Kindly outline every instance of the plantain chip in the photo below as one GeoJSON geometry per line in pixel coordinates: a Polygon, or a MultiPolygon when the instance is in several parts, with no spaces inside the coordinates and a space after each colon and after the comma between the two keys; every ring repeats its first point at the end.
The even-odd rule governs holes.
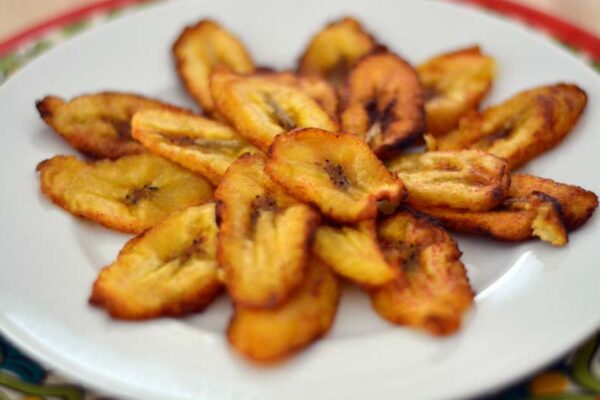
{"type": "Polygon", "coordinates": [[[354,225],[335,226],[331,225],[322,225],[317,231],[313,248],[313,254],[330,267],[334,272],[359,284],[366,287],[373,287],[380,286],[389,282],[397,276],[396,270],[386,260],[379,246],[376,229],[375,220],[367,220],[354,225]]]}
{"type": "Polygon", "coordinates": [[[182,112],[165,110],[147,110],[136,113],[132,121],[132,135],[144,145],[148,150],[206,178],[215,186],[219,183],[224,173],[237,157],[245,153],[253,153],[259,151],[248,143],[231,128],[221,123],[202,117],[182,112]]]}
{"type": "Polygon", "coordinates": [[[41,191],[56,204],[74,215],[89,219],[108,227],[122,232],[139,233],[151,227],[175,211],[204,203],[212,197],[212,187],[204,179],[161,158],[147,153],[125,156],[115,161],[103,160],[91,163],[83,162],[72,156],[57,156],[39,163],[41,191]]]}
{"type": "Polygon", "coordinates": [[[312,99],[300,90],[283,83],[274,81],[263,76],[244,77],[220,71],[213,74],[211,81],[211,88],[217,111],[243,136],[263,151],[267,151],[276,136],[281,133],[297,128],[308,127],[316,127],[331,130],[337,130],[337,123],[312,99]]]}
{"type": "Polygon", "coordinates": [[[481,212],[456,210],[445,208],[424,208],[422,211],[440,220],[446,228],[458,232],[478,235],[492,238],[497,240],[515,242],[538,238],[555,246],[564,246],[568,241],[567,230],[563,222],[560,203],[556,199],[541,192],[535,192],[523,197],[509,197],[497,208],[490,211],[481,212]]]}
{"type": "Polygon", "coordinates": [[[131,137],[131,119],[137,110],[150,109],[159,109],[174,110],[178,108],[151,99],[131,94],[112,92],[102,92],[77,97],[68,102],[56,96],[47,96],[43,99],[36,102],[37,110],[44,121],[58,134],[72,146],[83,153],[94,157],[116,159],[126,155],[141,153],[145,151],[143,146],[131,137]]]}
{"type": "Polygon", "coordinates": [[[361,59],[353,68],[349,76],[344,110],[341,115],[341,121],[344,131],[358,135],[366,142],[380,158],[388,158],[394,155],[402,148],[411,143],[423,133],[425,128],[424,100],[423,91],[416,72],[408,63],[392,53],[383,52],[369,55],[361,59]]]}
{"type": "Polygon", "coordinates": [[[381,245],[389,262],[397,266],[402,272],[394,281],[382,287],[369,291],[373,307],[383,318],[397,324],[410,326],[427,331],[435,335],[447,335],[459,330],[464,313],[472,306],[474,295],[470,286],[464,265],[460,260],[461,253],[455,241],[442,229],[424,217],[407,210],[403,210],[381,222],[378,229],[381,245]]]}
{"type": "Polygon", "coordinates": [[[563,83],[535,88],[520,93],[500,104],[489,108],[481,115],[475,113],[465,116],[461,121],[458,129],[444,136],[428,141],[428,149],[433,150],[456,150],[468,148],[484,150],[507,160],[510,169],[513,170],[539,155],[556,146],[572,129],[585,107],[587,100],[587,96],[584,91],[575,85],[563,83]]]}
{"type": "Polygon", "coordinates": [[[337,118],[338,98],[336,91],[333,86],[323,79],[318,76],[306,76],[298,75],[288,72],[280,72],[278,73],[268,73],[262,75],[265,79],[295,87],[314,100],[322,109],[326,111],[331,118],[335,120],[337,118]]]}
{"type": "Polygon", "coordinates": [[[520,197],[527,196],[536,192],[540,192],[552,197],[560,204],[563,220],[567,229],[571,231],[576,229],[583,225],[591,216],[598,205],[598,196],[592,192],[576,186],[567,184],[559,183],[552,180],[526,174],[513,174],[511,178],[510,195],[513,197],[520,197]]]}
{"type": "Polygon", "coordinates": [[[220,229],[218,240],[218,262],[224,273],[224,279],[229,293],[235,303],[247,307],[272,308],[282,304],[302,282],[312,238],[319,222],[318,212],[290,197],[284,190],[264,173],[264,161],[261,156],[246,154],[237,159],[227,171],[215,193],[220,229]]]}
{"type": "Polygon", "coordinates": [[[223,69],[241,74],[246,74],[254,72],[255,66],[249,53],[241,41],[214,21],[205,19],[192,26],[186,27],[175,42],[172,49],[178,74],[191,97],[197,102],[206,113],[212,113],[214,104],[209,85],[211,73],[217,69],[223,69]]]}
{"type": "Polygon", "coordinates": [[[295,294],[277,309],[254,309],[235,304],[235,311],[227,332],[229,341],[236,350],[253,361],[266,362],[275,362],[306,346],[326,333],[334,322],[340,293],[340,289],[337,280],[330,270],[315,259],[311,259],[306,272],[306,276],[295,294]]]}
{"type": "Polygon", "coordinates": [[[358,59],[371,52],[378,47],[372,36],[366,32],[357,20],[348,16],[329,24],[312,38],[300,59],[298,69],[299,73],[304,75],[321,77],[327,80],[339,91],[345,84],[347,75],[354,64],[358,59]]]}
{"type": "Polygon", "coordinates": [[[128,241],[121,251],[116,261],[101,271],[93,287],[90,303],[103,307],[113,317],[123,319],[144,319],[165,316],[178,316],[201,310],[210,303],[220,290],[220,284],[217,278],[216,243],[217,231],[214,202],[190,208],[172,214],[164,220],[140,235],[128,241]]]}
{"type": "Polygon", "coordinates": [[[505,161],[493,155],[477,150],[464,150],[453,152],[433,152],[405,155],[394,159],[388,164],[388,168],[398,176],[405,184],[409,194],[408,202],[415,207],[432,207],[439,206],[477,211],[488,210],[499,204],[508,194],[510,183],[510,175],[505,161]]]}
{"type": "Polygon", "coordinates": [[[416,68],[424,89],[427,131],[434,136],[440,136],[456,128],[461,117],[478,108],[479,104],[489,91],[496,72],[496,64],[493,58],[482,53],[479,45],[435,56],[416,68]]]}
{"type": "Polygon", "coordinates": [[[403,183],[390,173],[364,142],[354,136],[338,134],[315,128],[305,128],[278,136],[270,150],[270,158],[267,162],[267,173],[276,181],[296,197],[317,206],[324,215],[338,222],[352,223],[375,218],[377,211],[377,200],[386,199],[393,203],[399,203],[406,195],[403,183]]]}

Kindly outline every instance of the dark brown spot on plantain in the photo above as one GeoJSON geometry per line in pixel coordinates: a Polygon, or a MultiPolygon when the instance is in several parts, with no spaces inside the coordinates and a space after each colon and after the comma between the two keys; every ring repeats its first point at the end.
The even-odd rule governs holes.
{"type": "Polygon", "coordinates": [[[251,223],[254,226],[262,212],[269,211],[273,211],[277,209],[277,204],[275,199],[268,194],[263,195],[257,195],[252,202],[251,223]]]}
{"type": "Polygon", "coordinates": [[[342,166],[338,164],[334,164],[327,159],[325,162],[324,168],[334,185],[340,189],[345,190],[350,186],[350,182],[345,174],[342,166]]]}
{"type": "Polygon", "coordinates": [[[287,131],[294,129],[297,127],[296,123],[292,117],[268,94],[266,92],[263,96],[266,103],[272,111],[271,118],[279,125],[287,131]]]}
{"type": "Polygon", "coordinates": [[[134,189],[127,194],[124,201],[130,205],[137,205],[141,200],[150,198],[153,194],[159,190],[158,187],[147,184],[140,188],[134,189]]]}

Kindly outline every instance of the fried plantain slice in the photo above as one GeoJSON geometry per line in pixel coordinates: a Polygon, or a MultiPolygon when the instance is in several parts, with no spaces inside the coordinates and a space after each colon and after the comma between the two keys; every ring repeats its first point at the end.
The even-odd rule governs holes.
{"type": "Polygon", "coordinates": [[[568,241],[567,230],[563,222],[560,203],[556,199],[541,192],[535,192],[523,197],[508,197],[501,206],[493,210],[481,212],[454,210],[446,208],[425,208],[420,210],[440,220],[446,228],[458,232],[489,237],[497,240],[515,242],[538,238],[555,246],[565,245],[568,241]]]}
{"type": "Polygon", "coordinates": [[[394,155],[403,147],[411,143],[422,134],[425,128],[424,99],[423,91],[416,72],[408,63],[392,53],[384,52],[369,55],[361,59],[354,67],[349,76],[344,110],[341,115],[341,121],[344,131],[358,135],[366,142],[380,158],[388,158],[394,155]]]}
{"type": "Polygon", "coordinates": [[[72,146],[83,153],[94,157],[116,159],[126,155],[141,153],[145,151],[144,147],[131,137],[131,119],[137,110],[150,109],[157,109],[176,110],[177,108],[155,100],[132,94],[112,92],[99,92],[101,93],[83,95],[75,98],[68,102],[56,96],[47,96],[43,99],[36,102],[37,109],[42,119],[58,134],[72,146]]]}
{"type": "Polygon", "coordinates": [[[329,225],[321,225],[317,231],[312,250],[314,255],[330,267],[334,272],[363,286],[370,287],[380,286],[387,283],[396,277],[396,269],[388,264],[379,246],[376,229],[375,220],[367,220],[354,225],[343,225],[339,226],[329,225]]]}
{"type": "Polygon", "coordinates": [[[283,303],[302,282],[309,251],[315,231],[319,222],[319,216],[317,212],[288,195],[284,189],[270,179],[264,171],[264,160],[261,156],[246,154],[237,159],[227,171],[215,193],[220,229],[218,240],[218,262],[224,273],[224,280],[230,295],[236,304],[250,307],[273,308],[283,303]]]}
{"type": "Polygon", "coordinates": [[[338,102],[338,97],[336,91],[333,86],[323,79],[318,76],[307,76],[297,75],[290,72],[279,72],[277,73],[269,73],[261,75],[266,79],[285,84],[297,88],[315,101],[322,109],[326,111],[331,118],[335,120],[337,118],[338,102]]]}
{"type": "Polygon", "coordinates": [[[191,97],[200,105],[204,112],[209,113],[213,112],[214,104],[210,89],[210,75],[216,69],[224,69],[241,74],[246,74],[254,72],[255,66],[250,54],[240,40],[213,20],[205,19],[192,26],[186,27],[175,42],[172,50],[175,60],[178,74],[191,97]]]}
{"type": "Polygon", "coordinates": [[[511,178],[510,196],[515,197],[520,197],[527,196],[536,192],[541,192],[557,200],[561,207],[563,220],[567,229],[571,231],[576,229],[583,225],[591,216],[598,205],[598,198],[596,194],[577,186],[561,183],[531,175],[525,174],[513,174],[511,178]]]}
{"type": "Polygon", "coordinates": [[[369,291],[373,307],[382,317],[396,324],[412,326],[435,335],[445,335],[452,334],[460,328],[462,317],[472,305],[474,295],[469,283],[465,268],[460,259],[461,253],[456,243],[445,230],[434,224],[427,218],[404,209],[381,222],[378,229],[381,246],[389,262],[397,266],[402,272],[394,281],[382,287],[369,291]]]}
{"type": "Polygon", "coordinates": [[[103,160],[91,163],[83,162],[72,156],[57,156],[39,163],[41,191],[56,204],[72,214],[92,220],[105,226],[122,232],[139,233],[149,228],[175,211],[204,203],[212,197],[212,188],[206,180],[166,160],[148,153],[126,156],[115,161],[103,160]]]}
{"type": "Polygon", "coordinates": [[[352,223],[375,218],[377,211],[377,200],[386,199],[393,203],[399,203],[406,195],[404,186],[400,180],[389,172],[364,142],[352,135],[338,134],[315,128],[306,128],[297,130],[278,136],[270,150],[270,158],[267,162],[267,173],[276,181],[296,197],[317,206],[323,214],[336,221],[346,223],[352,223]]]}
{"type": "Polygon", "coordinates": [[[308,345],[326,333],[332,325],[335,318],[340,292],[339,284],[336,278],[328,268],[314,258],[309,261],[306,276],[295,294],[277,309],[254,309],[235,304],[234,316],[230,322],[227,333],[229,341],[234,348],[246,357],[256,362],[272,362],[280,360],[308,345]]]}
{"type": "Polygon", "coordinates": [[[428,141],[428,149],[433,150],[456,150],[468,148],[484,150],[507,160],[510,170],[514,169],[557,145],[572,129],[586,105],[587,97],[584,91],[575,85],[564,83],[539,87],[522,92],[500,104],[489,108],[481,115],[474,113],[466,116],[460,121],[459,128],[444,136],[428,141]]]}
{"type": "Polygon", "coordinates": [[[510,175],[505,161],[493,155],[477,150],[463,150],[454,152],[430,152],[400,156],[389,162],[388,168],[398,176],[405,184],[409,194],[408,203],[416,207],[426,207],[439,206],[477,211],[488,210],[499,204],[508,194],[510,182],[510,175]]]}
{"type": "Polygon", "coordinates": [[[214,186],[218,185],[224,173],[237,157],[245,153],[252,153],[260,151],[248,143],[229,126],[206,118],[182,112],[165,110],[147,110],[136,113],[132,121],[132,135],[144,145],[148,150],[207,178],[214,186]]]}
{"type": "Polygon", "coordinates": [[[351,68],[358,59],[371,52],[378,47],[373,37],[365,31],[359,22],[355,18],[346,17],[330,23],[312,38],[299,61],[298,70],[300,74],[321,77],[327,80],[338,90],[345,86],[346,78],[351,68]]]}
{"type": "Polygon", "coordinates": [[[440,136],[456,128],[460,118],[472,110],[476,110],[482,100],[489,91],[496,73],[496,64],[493,58],[482,53],[479,45],[439,55],[429,60],[416,68],[424,90],[427,132],[435,136],[440,136]]]}
{"type": "Polygon", "coordinates": [[[105,308],[108,313],[115,318],[136,320],[167,316],[178,316],[201,310],[210,303],[220,290],[220,284],[217,278],[216,243],[217,231],[214,202],[193,207],[172,214],[164,220],[140,235],[128,241],[120,252],[116,261],[103,269],[94,283],[90,303],[105,308]]]}
{"type": "Polygon", "coordinates": [[[316,127],[329,130],[337,130],[338,124],[316,102],[300,90],[283,83],[274,81],[260,76],[244,77],[220,71],[213,74],[211,81],[211,88],[215,102],[216,110],[243,136],[263,151],[267,151],[276,136],[281,133],[297,128],[308,127],[316,127]]]}

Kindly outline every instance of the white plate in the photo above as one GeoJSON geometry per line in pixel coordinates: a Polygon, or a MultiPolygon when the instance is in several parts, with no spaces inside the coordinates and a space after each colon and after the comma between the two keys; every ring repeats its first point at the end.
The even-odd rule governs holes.
{"type": "Polygon", "coordinates": [[[359,0],[259,1],[210,0],[162,4],[85,33],[36,60],[0,88],[0,120],[2,129],[0,152],[0,329],[15,343],[65,374],[106,392],[143,399],[281,399],[450,398],[470,396],[503,385],[560,356],[600,325],[600,270],[598,266],[600,223],[597,216],[570,237],[569,245],[559,250],[539,241],[510,246],[477,239],[459,238],[471,280],[478,294],[476,306],[460,333],[448,339],[439,339],[386,324],[370,310],[366,297],[352,288],[345,291],[335,326],[328,336],[284,364],[271,368],[258,368],[243,361],[227,347],[223,334],[231,306],[222,298],[205,313],[184,319],[165,319],[143,323],[118,323],[86,303],[98,269],[113,260],[126,237],[74,218],[41,197],[35,167],[39,161],[58,153],[74,153],[39,120],[33,102],[49,93],[69,97],[88,92],[110,89],[138,92],[184,105],[190,104],[173,71],[170,46],[184,25],[206,16],[216,17],[245,39],[258,63],[291,68],[309,37],[328,20],[349,13],[357,16],[383,41],[415,63],[442,51],[477,43],[498,59],[500,73],[488,102],[494,103],[530,86],[568,80],[582,86],[591,97],[581,123],[562,145],[529,164],[527,170],[599,192],[600,146],[600,79],[590,68],[539,35],[507,21],[454,5],[430,2],[368,1],[359,0]]]}

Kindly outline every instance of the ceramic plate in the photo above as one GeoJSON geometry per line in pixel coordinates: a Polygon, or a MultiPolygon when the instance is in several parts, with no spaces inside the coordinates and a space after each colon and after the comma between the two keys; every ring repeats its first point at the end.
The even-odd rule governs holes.
{"type": "Polygon", "coordinates": [[[46,127],[35,112],[34,101],[50,93],[66,97],[107,89],[136,92],[186,106],[191,105],[174,72],[169,47],[185,25],[204,17],[215,17],[242,37],[259,63],[280,68],[292,68],[309,37],[329,20],[349,13],[357,17],[388,46],[416,64],[437,53],[478,43],[498,60],[499,75],[487,103],[495,103],[523,89],[559,81],[575,82],[586,90],[591,100],[578,126],[560,146],[528,164],[526,171],[582,186],[600,193],[600,134],[600,79],[589,67],[543,37],[508,21],[455,5],[428,1],[360,0],[253,1],[209,0],[172,2],[151,7],[78,36],[31,63],[0,88],[0,184],[0,330],[17,345],[69,376],[106,393],[141,399],[334,399],[397,398],[426,399],[467,397],[500,387],[559,357],[600,326],[599,255],[600,222],[597,216],[571,236],[568,246],[556,249],[540,241],[511,245],[460,237],[459,242],[473,287],[477,293],[477,303],[460,333],[444,340],[387,324],[371,311],[366,295],[346,287],[334,328],[323,340],[277,367],[259,368],[245,362],[228,347],[223,333],[232,309],[224,297],[204,313],[181,319],[164,319],[141,323],[116,322],[87,304],[91,286],[100,268],[112,261],[127,237],[73,217],[53,205],[40,194],[35,165],[54,154],[75,153],[46,127]]]}

